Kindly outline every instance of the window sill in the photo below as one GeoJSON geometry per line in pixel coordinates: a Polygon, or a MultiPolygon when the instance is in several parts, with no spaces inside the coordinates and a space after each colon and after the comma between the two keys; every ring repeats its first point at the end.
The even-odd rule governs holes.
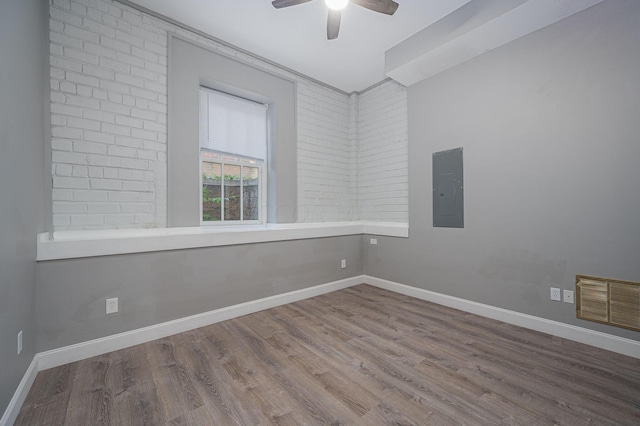
{"type": "Polygon", "coordinates": [[[357,222],[301,223],[234,226],[224,227],[195,227],[148,229],[109,230],[101,231],[76,231],[54,232],[51,239],[49,233],[38,234],[37,261],[43,261],[148,252],[268,242],[353,235],[366,234],[397,237],[408,237],[408,224],[404,223],[355,221],[357,222]]]}

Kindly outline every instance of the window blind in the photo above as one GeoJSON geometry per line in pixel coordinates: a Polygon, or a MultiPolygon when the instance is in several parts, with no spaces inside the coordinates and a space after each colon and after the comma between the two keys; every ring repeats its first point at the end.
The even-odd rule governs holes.
{"type": "Polygon", "coordinates": [[[220,152],[262,160],[266,160],[267,142],[267,121],[265,105],[217,91],[201,87],[200,92],[200,118],[199,123],[200,147],[220,152]]]}

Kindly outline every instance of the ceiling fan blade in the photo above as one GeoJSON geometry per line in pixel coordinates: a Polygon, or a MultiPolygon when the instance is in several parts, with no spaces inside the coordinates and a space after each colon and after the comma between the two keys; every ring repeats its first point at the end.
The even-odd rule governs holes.
{"type": "Polygon", "coordinates": [[[327,23],[327,36],[328,40],[332,40],[337,38],[339,33],[340,24],[341,18],[341,10],[335,10],[329,9],[329,13],[327,23]]]}
{"type": "Polygon", "coordinates": [[[310,1],[312,0],[274,0],[273,2],[272,0],[272,5],[277,9],[293,6],[305,3],[310,1]]]}
{"type": "Polygon", "coordinates": [[[389,15],[393,15],[396,11],[399,5],[395,1],[391,0],[351,0],[351,2],[370,10],[389,15]]]}

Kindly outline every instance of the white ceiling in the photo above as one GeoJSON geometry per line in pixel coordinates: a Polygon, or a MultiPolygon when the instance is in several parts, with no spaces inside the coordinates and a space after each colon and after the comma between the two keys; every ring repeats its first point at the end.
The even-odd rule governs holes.
{"type": "Polygon", "coordinates": [[[395,15],[389,16],[373,12],[350,3],[342,13],[340,33],[338,39],[330,41],[326,39],[326,22],[328,10],[323,0],[314,0],[304,4],[277,10],[271,4],[271,0],[133,0],[134,3],[173,19],[231,44],[349,93],[362,90],[384,79],[384,52],[463,5],[470,0],[397,0],[399,7],[395,15]]]}

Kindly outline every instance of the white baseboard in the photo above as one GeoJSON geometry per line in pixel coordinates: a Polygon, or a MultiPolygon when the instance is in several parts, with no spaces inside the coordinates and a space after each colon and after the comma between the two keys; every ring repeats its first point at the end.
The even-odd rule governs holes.
{"type": "Polygon", "coordinates": [[[44,352],[39,354],[39,370],[51,368],[117,350],[144,343],[201,327],[267,309],[353,286],[364,282],[364,276],[358,276],[320,285],[243,303],[150,326],[44,352]]]}
{"type": "Polygon", "coordinates": [[[361,275],[337,281],[219,309],[143,328],[36,354],[25,374],[0,421],[0,426],[8,426],[13,424],[38,372],[47,369],[143,343],[274,307],[317,296],[363,283],[398,293],[534,330],[564,338],[640,359],[640,342],[567,324],[475,302],[365,275],[361,275]]]}
{"type": "Polygon", "coordinates": [[[272,296],[158,324],[45,352],[39,354],[38,370],[47,369],[143,343],[256,312],[364,283],[395,292],[530,329],[575,341],[637,358],[640,358],[640,342],[559,322],[463,299],[365,275],[362,275],[291,292],[272,296]]]}
{"type": "Polygon", "coordinates": [[[8,426],[13,425],[36,377],[39,371],[38,360],[40,355],[36,354],[33,359],[19,384],[0,421],[0,426],[8,426]]]}
{"type": "Polygon", "coordinates": [[[572,325],[479,303],[394,282],[364,275],[364,282],[373,286],[442,305],[496,320],[567,339],[614,352],[640,359],[640,342],[572,325]]]}

